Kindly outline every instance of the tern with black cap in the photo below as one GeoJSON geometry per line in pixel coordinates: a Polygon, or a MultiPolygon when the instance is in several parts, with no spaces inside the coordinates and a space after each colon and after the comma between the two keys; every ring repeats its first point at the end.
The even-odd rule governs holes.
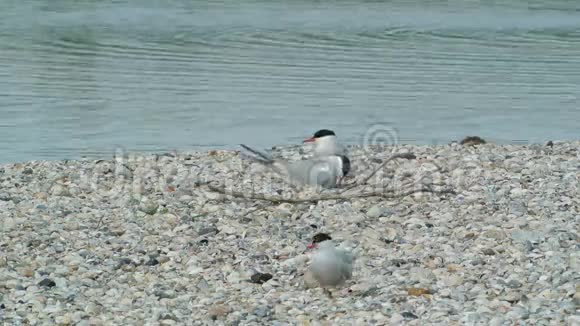
{"type": "Polygon", "coordinates": [[[347,155],[346,149],[338,144],[336,135],[334,131],[327,129],[321,129],[314,133],[314,135],[304,140],[303,143],[314,143],[314,155],[317,156],[340,155],[347,155]]]}
{"type": "Polygon", "coordinates": [[[325,291],[331,295],[327,288],[338,286],[352,278],[353,265],[354,259],[353,255],[349,252],[343,249],[336,247],[334,242],[329,235],[321,233],[314,236],[312,243],[308,245],[308,249],[317,249],[312,259],[310,267],[307,273],[312,276],[325,291]]]}

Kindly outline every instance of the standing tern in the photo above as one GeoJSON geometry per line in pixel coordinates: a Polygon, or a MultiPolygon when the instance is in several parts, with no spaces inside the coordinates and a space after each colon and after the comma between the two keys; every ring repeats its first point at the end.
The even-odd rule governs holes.
{"type": "Polygon", "coordinates": [[[336,134],[331,130],[325,129],[321,129],[314,133],[314,135],[304,140],[303,143],[314,143],[314,156],[342,155],[346,156],[347,152],[345,148],[339,144],[338,145],[336,134]]]}
{"type": "Polygon", "coordinates": [[[307,246],[309,249],[316,248],[317,250],[312,259],[309,272],[312,276],[329,295],[328,287],[334,287],[342,284],[352,278],[353,263],[354,259],[351,253],[336,247],[331,237],[326,235],[326,237],[319,237],[319,239],[314,238],[313,242],[307,246]]]}
{"type": "Polygon", "coordinates": [[[346,156],[340,155],[332,155],[316,157],[314,158],[290,162],[278,159],[274,159],[266,155],[243,144],[239,145],[252,154],[250,158],[259,163],[271,168],[276,172],[286,177],[291,181],[300,185],[319,186],[325,188],[335,188],[339,180],[346,176],[350,170],[350,161],[346,156]]]}

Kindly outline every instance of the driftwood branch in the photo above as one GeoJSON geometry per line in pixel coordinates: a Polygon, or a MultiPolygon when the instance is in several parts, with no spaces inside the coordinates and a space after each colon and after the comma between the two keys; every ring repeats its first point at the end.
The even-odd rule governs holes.
{"type": "MultiPolygon", "coordinates": [[[[344,193],[358,187],[365,186],[372,177],[388,163],[396,159],[405,159],[409,160],[417,158],[413,153],[399,153],[391,156],[382,163],[360,182],[355,182],[342,186],[338,192],[315,195],[305,198],[287,198],[280,196],[276,196],[236,191],[230,189],[226,189],[225,186],[217,186],[211,182],[196,182],[196,187],[207,187],[210,191],[237,198],[249,200],[257,200],[274,203],[289,203],[293,204],[304,203],[314,203],[322,201],[337,200],[346,200],[358,198],[380,197],[381,198],[400,198],[419,193],[430,193],[439,195],[450,194],[457,194],[453,189],[434,190],[431,186],[423,185],[414,189],[398,192],[394,189],[390,188],[380,191],[371,191],[346,194],[344,193]]],[[[431,185],[434,186],[443,186],[441,185],[431,185]]]]}
{"type": "Polygon", "coordinates": [[[276,203],[303,203],[336,200],[345,200],[357,198],[382,197],[383,198],[396,198],[405,197],[417,193],[450,194],[455,194],[455,191],[448,189],[437,191],[425,186],[420,188],[398,193],[392,189],[388,189],[382,192],[368,192],[346,195],[339,193],[317,195],[307,198],[286,198],[278,196],[271,196],[260,194],[250,194],[242,192],[230,190],[207,183],[205,185],[211,191],[238,198],[266,201],[276,203]]]}

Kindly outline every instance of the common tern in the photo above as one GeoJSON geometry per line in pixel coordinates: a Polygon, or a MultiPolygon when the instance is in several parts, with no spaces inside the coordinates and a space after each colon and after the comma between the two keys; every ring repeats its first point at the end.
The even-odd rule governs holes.
{"type": "Polygon", "coordinates": [[[314,156],[344,155],[344,156],[348,155],[346,149],[338,143],[336,135],[333,130],[325,129],[321,129],[314,133],[314,135],[304,140],[303,143],[314,143],[314,156]]]}
{"type": "Polygon", "coordinates": [[[352,278],[353,263],[354,259],[351,253],[336,247],[330,236],[316,238],[316,235],[313,242],[307,246],[309,249],[316,248],[317,250],[312,259],[309,272],[316,281],[327,291],[329,287],[334,287],[342,284],[352,278]]]}
{"type": "Polygon", "coordinates": [[[350,170],[350,161],[346,156],[340,155],[332,155],[316,157],[315,158],[296,161],[291,162],[278,159],[274,159],[265,154],[251,148],[243,144],[239,145],[252,154],[250,158],[257,162],[270,168],[281,175],[286,177],[291,181],[300,185],[319,186],[325,188],[335,188],[342,177],[346,176],[350,170]]]}

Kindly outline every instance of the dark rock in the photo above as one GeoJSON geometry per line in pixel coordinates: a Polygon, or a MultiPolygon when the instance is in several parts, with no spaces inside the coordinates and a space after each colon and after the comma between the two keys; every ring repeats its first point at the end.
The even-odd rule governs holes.
{"type": "Polygon", "coordinates": [[[329,234],[323,233],[318,233],[313,236],[313,243],[319,243],[328,240],[332,240],[332,239],[329,234]]]}
{"type": "Polygon", "coordinates": [[[252,256],[252,258],[258,261],[261,261],[266,262],[270,260],[269,256],[265,254],[260,254],[252,256]]]}
{"type": "Polygon", "coordinates": [[[261,273],[257,272],[251,276],[251,282],[254,283],[258,284],[262,284],[273,278],[273,277],[271,274],[267,273],[261,273]]]}
{"type": "Polygon", "coordinates": [[[425,226],[428,228],[432,228],[434,225],[430,223],[426,223],[425,226]]]}
{"type": "Polygon", "coordinates": [[[0,193],[0,201],[10,201],[12,199],[10,195],[7,193],[0,193]]]}
{"type": "Polygon", "coordinates": [[[402,316],[407,319],[419,319],[417,318],[419,317],[414,314],[410,312],[405,312],[401,313],[401,315],[402,316]]]}
{"type": "Polygon", "coordinates": [[[207,246],[209,244],[209,240],[207,239],[203,239],[199,241],[199,244],[203,246],[207,246]]]}
{"type": "Polygon", "coordinates": [[[493,249],[487,248],[482,251],[483,254],[491,256],[491,255],[495,255],[496,253],[493,249]]]}
{"type": "Polygon", "coordinates": [[[487,143],[486,142],[486,141],[480,137],[476,136],[468,136],[461,141],[460,144],[466,146],[473,146],[483,144],[487,143]]]}
{"type": "Polygon", "coordinates": [[[519,288],[523,286],[523,285],[520,281],[514,280],[508,281],[506,285],[511,288],[519,288]]]}
{"type": "Polygon", "coordinates": [[[45,205],[41,204],[39,205],[38,206],[37,204],[36,209],[42,210],[45,210],[49,208],[45,205]]]}
{"type": "Polygon", "coordinates": [[[253,310],[252,314],[258,317],[263,318],[268,316],[272,314],[272,307],[268,306],[261,306],[257,307],[253,310]]]}
{"type": "Polygon", "coordinates": [[[28,175],[33,174],[34,170],[33,172],[33,169],[29,168],[25,168],[27,169],[24,169],[22,173],[28,175]]]}
{"type": "Polygon", "coordinates": [[[212,233],[217,234],[219,231],[216,227],[212,226],[210,227],[206,227],[202,228],[198,231],[198,235],[201,236],[212,233]]]}
{"type": "Polygon", "coordinates": [[[29,241],[27,245],[28,248],[35,248],[41,245],[42,243],[42,241],[37,239],[33,239],[29,241]]]}
{"type": "Polygon", "coordinates": [[[152,257],[150,257],[150,258],[145,264],[145,265],[150,266],[154,266],[159,264],[159,262],[156,258],[152,257]]]}
{"type": "Polygon", "coordinates": [[[547,142],[546,145],[546,146],[551,147],[555,146],[554,145],[553,140],[552,142],[551,140],[547,142]]]}
{"type": "Polygon", "coordinates": [[[51,287],[49,288],[56,286],[56,284],[53,280],[46,278],[44,279],[37,284],[40,286],[47,287],[51,287]]]}
{"type": "Polygon", "coordinates": [[[174,315],[170,313],[164,313],[159,316],[159,320],[168,320],[179,321],[179,319],[174,315]]]}
{"type": "Polygon", "coordinates": [[[122,267],[124,265],[128,265],[133,264],[133,261],[131,259],[127,258],[121,258],[118,262],[118,266],[117,264],[116,269],[118,269],[122,267]]]}
{"type": "Polygon", "coordinates": [[[3,304],[0,304],[0,309],[4,309],[7,307],[3,304]]]}
{"type": "Polygon", "coordinates": [[[417,265],[419,262],[418,260],[414,259],[405,260],[403,259],[392,259],[394,260],[390,260],[390,264],[396,266],[396,267],[400,267],[407,264],[417,265]]]}
{"type": "Polygon", "coordinates": [[[155,289],[153,293],[156,296],[160,299],[173,299],[177,296],[175,292],[170,290],[160,289],[155,289]]]}

